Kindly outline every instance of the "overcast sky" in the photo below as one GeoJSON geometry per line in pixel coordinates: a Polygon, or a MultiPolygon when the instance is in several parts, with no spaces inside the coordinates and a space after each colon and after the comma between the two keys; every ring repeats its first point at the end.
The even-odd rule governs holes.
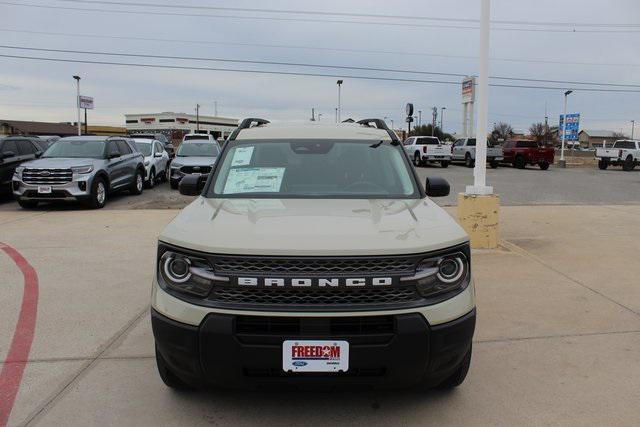
{"type": "MultiPolygon", "coordinates": [[[[417,20],[274,14],[252,12],[124,6],[53,0],[0,0],[0,37],[2,45],[124,53],[291,62],[465,74],[478,73],[478,30],[474,28],[442,28],[448,26],[477,27],[475,21],[417,20]],[[316,22],[312,20],[357,20],[369,23],[316,22]],[[289,20],[254,20],[255,16],[270,16],[289,20]],[[113,13],[104,10],[138,11],[144,13],[113,13]],[[288,46],[256,48],[255,44],[288,46]],[[63,8],[102,9],[95,12],[63,8]],[[28,7],[24,4],[51,6],[55,8],[28,7]],[[163,39],[159,40],[135,40],[126,38],[163,39]]],[[[196,103],[201,103],[201,114],[212,114],[217,99],[219,115],[237,118],[249,116],[293,120],[309,119],[312,106],[323,115],[321,120],[333,120],[337,99],[336,78],[127,67],[106,65],[46,62],[0,57],[0,119],[51,121],[75,121],[75,74],[82,76],[82,94],[95,97],[96,109],[89,113],[89,124],[124,125],[124,113],[145,113],[165,111],[193,112],[196,103]]],[[[516,23],[509,28],[545,30],[541,31],[492,30],[490,74],[495,76],[640,85],[640,27],[605,27],[601,24],[640,24],[640,2],[632,0],[602,1],[492,0],[492,20],[594,24],[569,33],[570,26],[530,26],[516,23]]],[[[0,48],[0,54],[207,67],[272,70],[345,75],[342,93],[343,118],[387,117],[401,124],[405,104],[412,101],[423,114],[423,122],[429,121],[432,106],[446,107],[444,128],[448,131],[459,131],[462,111],[459,85],[363,80],[346,77],[352,75],[460,82],[460,77],[245,64],[24,51],[0,48]]],[[[469,20],[479,19],[479,0],[353,1],[326,0],[322,2],[236,0],[200,2],[193,0],[139,0],[143,3],[174,5],[198,5],[402,15],[469,20]]],[[[533,122],[544,120],[546,102],[550,124],[556,124],[562,108],[562,87],[574,85],[491,80],[495,83],[559,87],[554,90],[491,87],[489,124],[504,120],[523,131],[533,122]]],[[[576,92],[569,97],[569,111],[582,113],[581,129],[608,129],[630,133],[630,119],[640,120],[640,93],[576,92]]]]}

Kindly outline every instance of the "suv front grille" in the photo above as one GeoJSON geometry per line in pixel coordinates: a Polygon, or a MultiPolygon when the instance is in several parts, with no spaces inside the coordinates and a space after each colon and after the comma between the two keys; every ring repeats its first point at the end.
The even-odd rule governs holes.
{"type": "Polygon", "coordinates": [[[215,258],[215,270],[222,274],[288,274],[292,275],[303,274],[354,274],[359,273],[374,274],[411,274],[415,272],[416,264],[419,258],[414,257],[378,257],[356,258],[311,258],[263,257],[229,257],[221,256],[215,258]]]}
{"type": "Polygon", "coordinates": [[[50,185],[63,184],[72,181],[72,173],[71,169],[41,169],[29,168],[22,171],[22,178],[23,182],[29,184],[50,185]]]}
{"type": "Polygon", "coordinates": [[[211,166],[184,166],[180,168],[180,171],[185,174],[191,174],[196,173],[203,174],[207,174],[212,170],[211,166]]]}

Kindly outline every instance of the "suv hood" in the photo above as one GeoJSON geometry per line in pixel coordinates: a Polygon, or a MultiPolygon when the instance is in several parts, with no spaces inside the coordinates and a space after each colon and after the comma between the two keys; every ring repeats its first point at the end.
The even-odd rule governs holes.
{"type": "Polygon", "coordinates": [[[22,162],[22,166],[29,168],[62,168],[60,169],[75,167],[73,166],[94,165],[96,161],[101,161],[100,159],[88,158],[41,158],[23,163],[22,162]]]}
{"type": "Polygon", "coordinates": [[[181,247],[210,253],[258,255],[379,255],[420,253],[444,248],[468,241],[468,237],[462,228],[442,209],[429,199],[389,200],[317,199],[219,199],[199,197],[182,211],[165,229],[160,236],[161,241],[181,247]]]}
{"type": "Polygon", "coordinates": [[[208,157],[190,156],[182,157],[176,156],[173,160],[173,165],[190,166],[209,166],[214,164],[217,158],[218,157],[208,157]]]}

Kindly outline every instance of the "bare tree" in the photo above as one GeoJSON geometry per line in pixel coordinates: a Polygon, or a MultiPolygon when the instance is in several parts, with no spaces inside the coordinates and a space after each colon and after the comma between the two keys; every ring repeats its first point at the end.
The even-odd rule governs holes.
{"type": "Polygon", "coordinates": [[[548,125],[539,121],[538,123],[533,123],[529,128],[529,135],[540,145],[553,145],[555,142],[555,138],[548,125]]]}
{"type": "Polygon", "coordinates": [[[621,139],[626,139],[628,138],[624,133],[620,132],[614,132],[613,134],[613,138],[614,140],[621,139]]]}
{"type": "Polygon", "coordinates": [[[499,122],[494,124],[493,129],[490,136],[490,140],[492,144],[500,143],[509,139],[513,136],[514,132],[513,128],[510,124],[503,122],[499,122]]]}

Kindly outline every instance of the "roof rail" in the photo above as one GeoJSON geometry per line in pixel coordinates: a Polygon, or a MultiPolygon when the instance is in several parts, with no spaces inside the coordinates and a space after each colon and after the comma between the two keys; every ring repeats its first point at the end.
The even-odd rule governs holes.
{"type": "Polygon", "coordinates": [[[247,118],[242,120],[238,127],[231,133],[227,140],[228,141],[235,140],[237,136],[242,130],[250,128],[254,122],[257,126],[264,125],[270,123],[268,120],[259,118],[247,118]]]}
{"type": "Polygon", "coordinates": [[[356,122],[358,124],[363,125],[368,127],[372,127],[372,123],[378,129],[386,130],[390,137],[393,142],[400,142],[396,134],[389,128],[384,120],[380,119],[364,119],[356,122]]]}

